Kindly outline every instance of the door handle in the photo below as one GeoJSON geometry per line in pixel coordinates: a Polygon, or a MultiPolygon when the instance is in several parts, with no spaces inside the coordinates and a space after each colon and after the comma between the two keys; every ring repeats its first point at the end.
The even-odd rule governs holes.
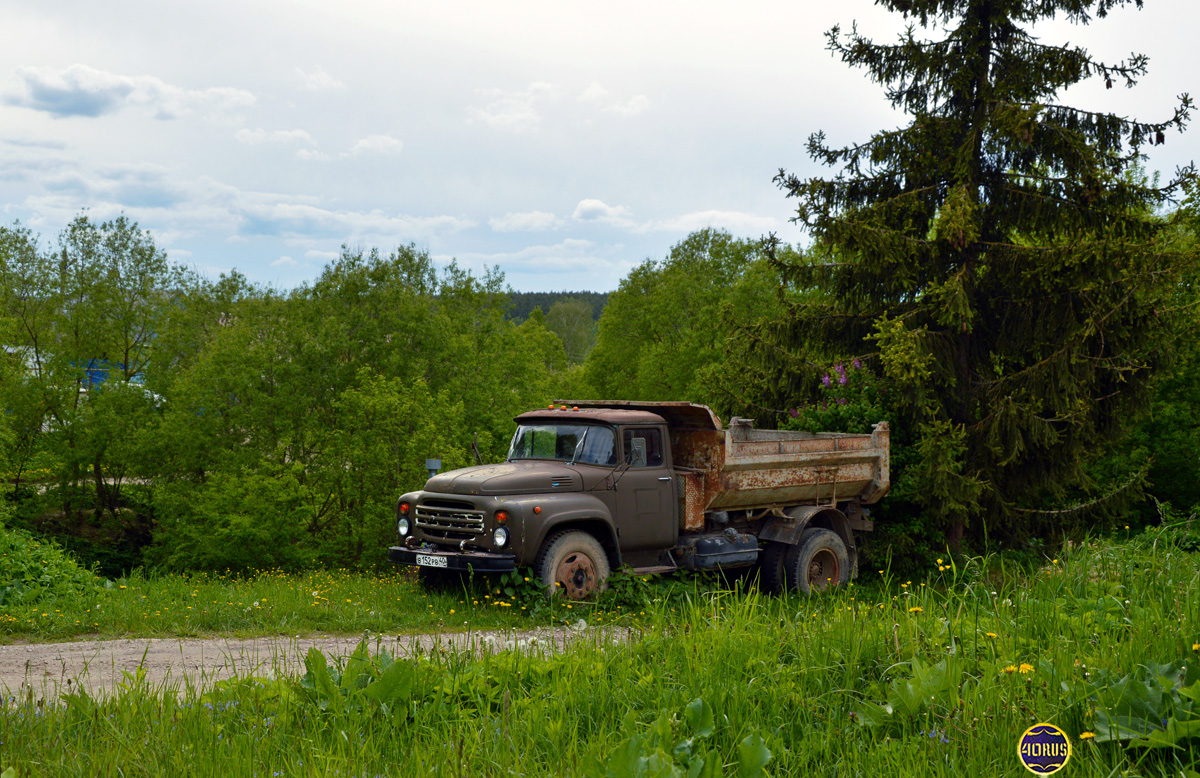
{"type": "Polygon", "coordinates": [[[672,477],[666,476],[668,477],[659,477],[658,480],[661,481],[670,481],[672,477]]]}

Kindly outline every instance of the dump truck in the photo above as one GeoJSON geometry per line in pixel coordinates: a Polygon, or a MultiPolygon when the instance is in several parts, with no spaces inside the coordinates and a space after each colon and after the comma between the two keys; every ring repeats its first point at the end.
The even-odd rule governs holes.
{"type": "Polygon", "coordinates": [[[757,429],[751,420],[734,417],[726,427],[708,406],[683,402],[565,402],[519,415],[505,462],[433,474],[422,490],[401,495],[396,506],[399,543],[387,552],[392,563],[416,566],[424,578],[456,572],[500,573],[528,565],[549,593],[581,600],[603,589],[611,570],[630,568],[638,574],[759,566],[761,586],[771,591],[790,589],[805,593],[845,584],[858,573],[856,534],[872,530],[868,507],[882,498],[889,489],[889,430],[886,422],[875,424],[870,435],[757,429]]]}

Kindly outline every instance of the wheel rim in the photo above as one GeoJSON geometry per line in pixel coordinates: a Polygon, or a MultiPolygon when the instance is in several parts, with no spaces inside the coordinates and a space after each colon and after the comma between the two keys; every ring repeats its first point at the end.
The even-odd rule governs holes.
{"type": "Polygon", "coordinates": [[[559,563],[556,569],[555,578],[556,584],[561,586],[567,597],[574,600],[584,599],[592,594],[596,588],[597,574],[594,562],[585,554],[581,552],[572,552],[564,557],[559,563]]]}
{"type": "Polygon", "coordinates": [[[840,565],[836,555],[831,550],[822,548],[813,555],[808,567],[808,581],[810,589],[823,590],[840,583],[840,565]]]}

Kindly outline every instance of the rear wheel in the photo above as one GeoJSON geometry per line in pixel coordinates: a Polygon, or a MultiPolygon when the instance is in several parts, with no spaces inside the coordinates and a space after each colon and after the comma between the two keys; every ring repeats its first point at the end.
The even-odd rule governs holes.
{"type": "Polygon", "coordinates": [[[607,557],[601,545],[591,534],[578,530],[568,530],[550,537],[545,543],[535,563],[535,571],[551,597],[560,594],[572,600],[582,600],[604,590],[610,571],[607,557]]]}
{"type": "Polygon", "coordinates": [[[846,547],[840,536],[832,530],[821,528],[809,528],[801,535],[800,542],[788,550],[783,566],[789,587],[804,594],[844,585],[850,581],[851,565],[846,547]]]}

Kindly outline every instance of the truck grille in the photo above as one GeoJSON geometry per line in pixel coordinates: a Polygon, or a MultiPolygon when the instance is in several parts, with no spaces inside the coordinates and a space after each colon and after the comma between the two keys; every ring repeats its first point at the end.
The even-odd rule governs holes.
{"type": "Polygon", "coordinates": [[[415,525],[430,537],[454,540],[468,540],[483,532],[484,526],[484,511],[465,508],[436,505],[420,505],[415,507],[415,525]]]}

